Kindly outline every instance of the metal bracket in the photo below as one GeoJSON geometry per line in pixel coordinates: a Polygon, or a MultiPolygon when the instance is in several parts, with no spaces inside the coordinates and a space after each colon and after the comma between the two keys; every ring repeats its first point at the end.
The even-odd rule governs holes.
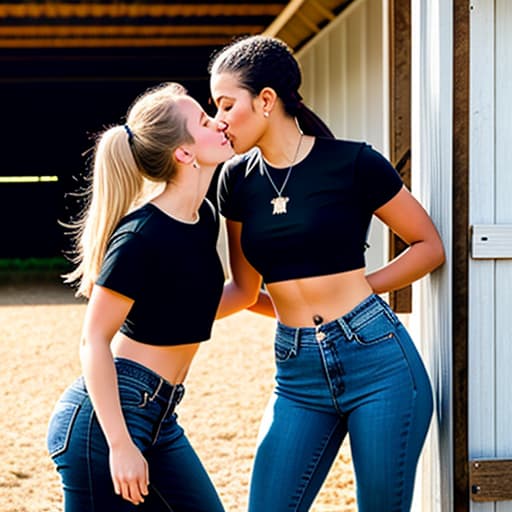
{"type": "Polygon", "coordinates": [[[503,259],[512,258],[512,224],[491,224],[487,225],[473,225],[471,228],[471,257],[474,259],[503,259]]]}

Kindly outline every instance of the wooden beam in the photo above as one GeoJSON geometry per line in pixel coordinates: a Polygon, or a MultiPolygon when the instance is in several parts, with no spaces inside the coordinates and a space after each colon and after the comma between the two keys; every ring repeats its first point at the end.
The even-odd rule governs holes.
{"type": "Polygon", "coordinates": [[[330,21],[332,21],[337,17],[332,12],[317,1],[315,0],[309,0],[309,5],[321,13],[324,18],[330,21]]]}
{"type": "Polygon", "coordinates": [[[24,39],[6,38],[0,38],[0,48],[73,48],[118,47],[182,47],[226,45],[231,41],[231,37],[222,37],[206,37],[202,38],[194,37],[184,38],[177,37],[173,38],[167,37],[156,38],[152,37],[142,38],[68,38],[28,38],[24,39]]]}
{"type": "Polygon", "coordinates": [[[51,25],[9,26],[0,26],[0,37],[34,38],[45,37],[89,37],[93,36],[104,37],[116,37],[137,36],[135,37],[190,35],[211,36],[224,35],[229,36],[246,33],[256,34],[264,29],[264,25],[176,25],[168,24],[166,25],[62,25],[55,26],[51,25]]]}
{"type": "Polygon", "coordinates": [[[54,3],[16,3],[0,4],[0,18],[86,18],[123,17],[153,17],[228,16],[278,16],[284,8],[284,2],[268,4],[240,3],[235,4],[183,3],[175,2],[167,4],[163,3],[158,4],[140,3],[113,3],[109,4],[91,3],[54,3]]]}
{"type": "Polygon", "coordinates": [[[297,11],[295,15],[298,20],[310,30],[314,34],[316,34],[320,32],[320,28],[313,22],[307,17],[299,11],[297,11]]]}
{"type": "Polygon", "coordinates": [[[275,36],[288,24],[291,19],[302,6],[306,0],[291,0],[288,4],[280,13],[277,17],[265,31],[265,35],[270,36],[275,36]]]}
{"type": "Polygon", "coordinates": [[[468,235],[469,217],[469,130],[470,120],[469,107],[470,5],[470,0],[454,0],[453,7],[454,38],[453,48],[453,157],[452,230],[453,234],[451,267],[452,271],[452,347],[453,369],[452,385],[453,439],[453,486],[454,512],[465,512],[469,511],[468,440],[468,278],[469,239],[468,235]]]}
{"type": "MultiPolygon", "coordinates": [[[[411,0],[391,0],[389,4],[390,42],[390,159],[399,172],[405,185],[409,188],[411,187],[411,49],[411,0]]],[[[389,293],[389,301],[391,306],[397,313],[410,313],[412,309],[412,288],[410,285],[402,289],[389,293]]],[[[406,249],[406,244],[398,237],[390,232],[389,243],[389,258],[392,259],[406,249]]]]}

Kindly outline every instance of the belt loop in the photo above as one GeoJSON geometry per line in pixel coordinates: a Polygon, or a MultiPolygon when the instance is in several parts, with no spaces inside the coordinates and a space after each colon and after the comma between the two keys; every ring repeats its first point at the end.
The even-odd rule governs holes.
{"type": "Polygon", "coordinates": [[[294,337],[294,343],[293,352],[295,356],[297,355],[299,351],[300,337],[300,328],[296,328],[295,330],[294,337]]]}
{"type": "Polygon", "coordinates": [[[351,328],[347,322],[342,318],[338,318],[337,321],[344,335],[347,339],[347,340],[351,340],[354,336],[354,334],[351,328]]]}
{"type": "Polygon", "coordinates": [[[177,390],[177,385],[173,385],[172,387],[171,394],[168,400],[171,408],[174,408],[174,397],[177,390]]]}
{"type": "Polygon", "coordinates": [[[159,382],[155,390],[152,395],[149,399],[151,401],[153,401],[158,394],[163,384],[163,378],[160,378],[159,382]]]}

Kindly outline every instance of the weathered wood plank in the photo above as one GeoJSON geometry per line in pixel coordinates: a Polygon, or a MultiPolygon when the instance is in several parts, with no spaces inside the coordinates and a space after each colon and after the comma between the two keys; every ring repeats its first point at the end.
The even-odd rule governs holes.
{"type": "Polygon", "coordinates": [[[488,460],[480,459],[470,461],[469,467],[471,499],[478,502],[512,500],[512,459],[490,459],[488,460]]]}
{"type": "MultiPolygon", "coordinates": [[[[411,4],[410,0],[392,0],[389,4],[390,8],[389,17],[390,51],[390,160],[398,169],[405,185],[410,189],[411,185],[411,88],[411,4]]],[[[402,289],[389,293],[389,301],[391,306],[397,313],[410,313],[412,309],[412,287],[408,286],[402,289]]],[[[389,256],[392,260],[406,248],[406,244],[395,235],[389,234],[389,256]]]]}

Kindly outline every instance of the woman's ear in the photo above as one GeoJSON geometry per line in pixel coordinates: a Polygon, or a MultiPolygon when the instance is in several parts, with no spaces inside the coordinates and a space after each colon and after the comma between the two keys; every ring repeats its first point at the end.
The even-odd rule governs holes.
{"type": "Polygon", "coordinates": [[[258,98],[261,103],[261,107],[266,118],[271,113],[275,106],[277,99],[277,94],[273,88],[269,87],[265,87],[259,92],[258,98]]]}
{"type": "Polygon", "coordinates": [[[179,146],[174,152],[174,157],[178,163],[187,164],[189,164],[193,162],[195,158],[194,154],[188,149],[183,146],[179,146]]]}

